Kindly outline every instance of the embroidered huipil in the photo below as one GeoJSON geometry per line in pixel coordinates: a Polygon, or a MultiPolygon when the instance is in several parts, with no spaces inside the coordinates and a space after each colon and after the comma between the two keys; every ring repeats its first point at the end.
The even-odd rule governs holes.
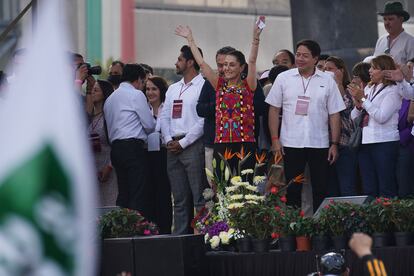
{"type": "Polygon", "coordinates": [[[216,128],[215,143],[226,143],[249,142],[255,142],[254,133],[254,120],[253,93],[245,80],[242,80],[238,85],[229,85],[223,78],[219,78],[218,85],[216,91],[216,128]]]}

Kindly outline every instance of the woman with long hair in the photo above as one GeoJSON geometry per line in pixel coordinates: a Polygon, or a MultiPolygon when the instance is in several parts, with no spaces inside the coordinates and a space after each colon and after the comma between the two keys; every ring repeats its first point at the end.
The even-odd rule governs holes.
{"type": "Polygon", "coordinates": [[[159,150],[149,150],[148,155],[151,166],[150,167],[149,178],[152,184],[151,186],[152,190],[151,193],[155,217],[154,222],[160,227],[160,234],[167,234],[171,233],[172,217],[172,212],[171,189],[167,171],[167,151],[164,143],[161,139],[160,131],[161,131],[159,115],[161,114],[162,109],[168,87],[166,80],[158,76],[150,76],[146,83],[146,94],[150,108],[154,117],[157,118],[156,128],[153,134],[160,144],[159,145],[159,150]]]}
{"type": "Polygon", "coordinates": [[[355,152],[348,147],[349,140],[352,134],[355,130],[353,122],[351,118],[351,112],[354,107],[352,97],[347,88],[347,87],[350,82],[350,78],[345,63],[341,58],[335,56],[331,56],[326,59],[324,67],[325,72],[331,72],[333,75],[346,107],[346,109],[340,112],[341,124],[341,133],[338,150],[339,152],[339,158],[335,163],[331,165],[330,171],[329,188],[329,194],[332,196],[352,196],[357,194],[356,190],[357,168],[357,156],[355,152]]]}
{"type": "Polygon", "coordinates": [[[385,55],[381,55],[372,59],[369,71],[371,79],[370,84],[366,86],[362,94],[361,88],[349,86],[352,94],[357,104],[350,115],[354,119],[358,116],[363,116],[361,127],[363,127],[362,134],[362,144],[359,151],[359,162],[363,183],[364,194],[370,195],[376,197],[380,196],[393,197],[397,195],[396,174],[396,164],[398,156],[399,141],[398,120],[399,115],[398,112],[401,106],[402,100],[398,92],[398,88],[395,82],[384,78],[384,70],[395,70],[396,66],[392,57],[385,55]]]}
{"type": "MultiPolygon", "coordinates": [[[[254,24],[252,41],[249,58],[247,62],[242,52],[236,50],[227,54],[224,61],[224,77],[220,77],[216,73],[204,60],[194,40],[191,29],[187,26],[178,26],[175,32],[186,39],[196,61],[202,70],[204,75],[215,89],[216,97],[216,116],[214,150],[214,155],[217,160],[219,153],[224,154],[225,149],[229,149],[233,152],[241,152],[238,158],[243,158],[248,151],[251,155],[244,164],[245,168],[253,168],[255,162],[254,158],[254,154],[256,150],[255,131],[254,127],[255,117],[253,103],[254,93],[257,87],[256,70],[256,62],[262,28],[261,22],[264,22],[264,17],[260,17],[257,23],[254,24]],[[247,77],[243,78],[242,75],[247,73],[247,77]]],[[[236,168],[237,164],[236,159],[228,160],[232,169],[236,168]]]]}
{"type": "Polygon", "coordinates": [[[116,198],[118,193],[116,176],[111,165],[110,156],[110,148],[105,127],[103,107],[106,100],[114,90],[112,84],[104,80],[97,80],[92,90],[91,94],[93,105],[93,109],[89,126],[90,141],[91,141],[95,159],[95,164],[98,175],[100,199],[101,206],[112,206],[116,205],[116,198]]]}

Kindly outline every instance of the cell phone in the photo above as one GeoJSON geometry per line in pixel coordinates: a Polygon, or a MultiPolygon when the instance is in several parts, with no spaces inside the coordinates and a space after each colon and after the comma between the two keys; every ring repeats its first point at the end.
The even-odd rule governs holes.
{"type": "Polygon", "coordinates": [[[256,23],[256,25],[257,25],[259,29],[263,30],[265,28],[266,24],[264,23],[265,19],[265,17],[264,16],[260,16],[256,23]]]}

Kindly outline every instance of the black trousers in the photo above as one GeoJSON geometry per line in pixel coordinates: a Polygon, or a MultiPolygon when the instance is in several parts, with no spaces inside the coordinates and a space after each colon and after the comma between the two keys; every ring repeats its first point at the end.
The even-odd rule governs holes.
{"type": "Polygon", "coordinates": [[[159,226],[160,230],[160,234],[171,234],[172,218],[172,207],[171,188],[170,183],[167,172],[167,151],[165,147],[161,147],[160,151],[156,151],[148,152],[149,162],[150,165],[149,170],[150,187],[151,191],[151,199],[155,213],[154,222],[159,226]]]}
{"type": "MultiPolygon", "coordinates": [[[[309,164],[311,179],[313,200],[313,209],[314,213],[327,195],[328,175],[329,164],[327,160],[328,156],[328,148],[294,148],[284,147],[285,156],[284,157],[284,168],[287,182],[299,175],[304,173],[306,163],[309,164]]],[[[292,183],[287,190],[287,204],[301,208],[301,198],[302,184],[292,183]]]]}
{"type": "Polygon", "coordinates": [[[115,140],[111,146],[111,158],[112,164],[117,173],[118,187],[118,195],[116,205],[122,207],[137,210],[150,221],[154,221],[154,211],[151,206],[150,197],[150,189],[148,181],[148,163],[147,152],[143,147],[143,141],[136,139],[126,139],[124,140],[115,140]]]}

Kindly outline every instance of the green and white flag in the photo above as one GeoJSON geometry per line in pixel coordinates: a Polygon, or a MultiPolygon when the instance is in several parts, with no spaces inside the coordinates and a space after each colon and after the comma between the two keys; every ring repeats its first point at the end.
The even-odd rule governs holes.
{"type": "Polygon", "coordinates": [[[74,88],[74,73],[69,59],[64,17],[65,12],[62,0],[41,0],[39,4],[37,27],[33,34],[33,38],[21,66],[16,70],[16,78],[7,91],[6,98],[0,104],[0,275],[30,275],[49,276],[72,275],[95,275],[96,253],[95,178],[81,101],[74,88]]]}

